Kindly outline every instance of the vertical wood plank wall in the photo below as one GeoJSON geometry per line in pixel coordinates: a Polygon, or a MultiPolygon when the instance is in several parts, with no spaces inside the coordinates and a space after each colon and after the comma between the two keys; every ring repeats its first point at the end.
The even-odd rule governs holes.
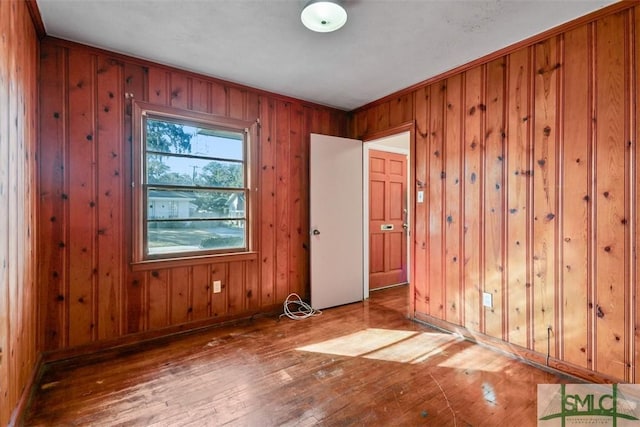
{"type": "Polygon", "coordinates": [[[524,354],[536,361],[545,361],[548,353],[553,365],[569,371],[593,373],[604,378],[635,382],[639,381],[637,324],[640,320],[636,305],[638,264],[635,253],[639,223],[637,129],[639,114],[640,7],[629,3],[629,8],[608,15],[436,81],[388,97],[353,112],[352,135],[358,137],[384,131],[411,120],[416,123],[414,192],[424,185],[425,203],[414,205],[415,293],[416,317],[441,322],[452,330],[462,326],[471,333],[524,354]],[[493,308],[482,307],[482,291],[493,295],[493,308]]]}
{"type": "Polygon", "coordinates": [[[192,327],[275,308],[292,292],[308,294],[308,172],[309,136],[310,132],[346,136],[347,113],[259,91],[54,39],[44,39],[41,44],[41,119],[39,201],[38,206],[40,231],[38,281],[40,285],[41,349],[47,351],[74,348],[122,338],[132,334],[192,327]],[[258,147],[259,177],[257,232],[259,247],[256,256],[241,260],[218,259],[180,267],[159,267],[140,272],[131,270],[131,159],[132,151],[130,104],[125,98],[126,93],[147,102],[253,121],[260,119],[258,147]],[[222,293],[212,294],[211,282],[218,279],[223,283],[222,293]]]}
{"type": "Polygon", "coordinates": [[[37,59],[38,39],[27,8],[23,1],[0,1],[0,335],[0,425],[7,425],[23,395],[28,393],[27,387],[36,367],[36,306],[35,269],[35,166],[37,86],[37,59]]]}

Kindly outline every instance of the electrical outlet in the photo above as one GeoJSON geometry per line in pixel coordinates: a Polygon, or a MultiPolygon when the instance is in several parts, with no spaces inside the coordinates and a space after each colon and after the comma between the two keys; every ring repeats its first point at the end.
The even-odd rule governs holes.
{"type": "Polygon", "coordinates": [[[219,280],[215,280],[213,283],[213,293],[220,293],[221,291],[221,281],[219,280]]]}
{"type": "Polygon", "coordinates": [[[492,294],[488,292],[483,292],[483,306],[485,307],[492,308],[493,306],[492,298],[492,294]]]}

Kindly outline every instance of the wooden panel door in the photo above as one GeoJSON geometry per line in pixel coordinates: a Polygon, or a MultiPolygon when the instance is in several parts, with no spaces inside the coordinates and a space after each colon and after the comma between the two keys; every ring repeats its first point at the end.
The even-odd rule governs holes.
{"type": "Polygon", "coordinates": [[[388,286],[407,282],[407,234],[406,230],[407,218],[406,202],[407,160],[406,155],[374,150],[369,150],[369,237],[370,253],[369,288],[373,290],[388,286]]]}

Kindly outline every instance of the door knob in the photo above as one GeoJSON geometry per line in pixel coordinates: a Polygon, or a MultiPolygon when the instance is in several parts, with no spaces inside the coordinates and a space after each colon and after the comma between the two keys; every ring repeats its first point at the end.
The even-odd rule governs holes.
{"type": "Polygon", "coordinates": [[[318,229],[314,229],[312,232],[313,235],[320,235],[320,231],[318,229]]]}
{"type": "Polygon", "coordinates": [[[408,225],[407,223],[403,223],[402,227],[406,230],[408,229],[408,225]]]}

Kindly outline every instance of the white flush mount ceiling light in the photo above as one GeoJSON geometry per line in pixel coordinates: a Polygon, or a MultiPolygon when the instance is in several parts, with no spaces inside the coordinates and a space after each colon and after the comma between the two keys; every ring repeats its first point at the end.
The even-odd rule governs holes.
{"type": "Polygon", "coordinates": [[[347,14],[345,9],[336,1],[332,1],[312,0],[307,3],[301,14],[301,19],[304,25],[310,30],[318,32],[331,32],[339,29],[347,22],[347,14]]]}

